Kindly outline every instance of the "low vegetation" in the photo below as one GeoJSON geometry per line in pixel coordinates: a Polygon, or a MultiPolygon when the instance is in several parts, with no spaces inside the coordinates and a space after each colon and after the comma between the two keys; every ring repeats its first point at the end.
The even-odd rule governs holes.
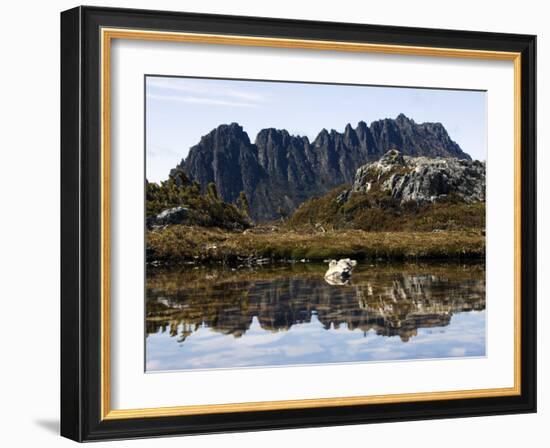
{"type": "Polygon", "coordinates": [[[239,199],[239,204],[229,204],[222,201],[218,194],[216,186],[213,182],[207,186],[206,191],[202,194],[200,185],[195,182],[190,182],[183,172],[178,172],[160,184],[146,182],[146,217],[149,223],[153,224],[156,216],[165,210],[177,207],[185,207],[188,211],[186,218],[186,224],[208,227],[216,227],[228,229],[244,229],[250,226],[248,201],[243,192],[239,199]]]}
{"type": "Polygon", "coordinates": [[[264,258],[271,260],[323,260],[328,258],[351,257],[357,259],[400,259],[461,258],[482,258],[485,253],[485,236],[478,230],[449,230],[434,232],[401,231],[397,232],[371,232],[363,230],[298,231],[278,228],[263,233],[249,232],[232,232],[214,228],[175,225],[147,232],[147,260],[166,263],[197,262],[248,263],[264,258]]]}
{"type": "Polygon", "coordinates": [[[400,204],[386,192],[375,187],[367,193],[349,192],[349,186],[341,186],[321,197],[307,200],[289,217],[282,217],[280,222],[253,226],[249,216],[249,204],[245,194],[241,193],[235,205],[221,201],[214,183],[208,185],[203,193],[198,184],[189,182],[184,173],[178,172],[161,184],[147,183],[147,261],[152,262],[174,264],[185,262],[201,263],[218,262],[233,264],[247,264],[279,260],[323,260],[328,258],[391,259],[483,258],[485,254],[485,204],[481,202],[466,202],[458,197],[451,195],[434,203],[424,204],[413,202],[400,204]],[[178,207],[186,208],[181,220],[167,222],[158,218],[161,212],[178,207]]]}
{"type": "Polygon", "coordinates": [[[338,196],[348,190],[348,186],[341,186],[321,197],[311,199],[303,203],[286,223],[286,227],[294,230],[317,229],[321,228],[326,230],[355,229],[378,232],[383,231],[401,232],[408,231],[425,231],[429,232],[441,230],[455,231],[476,229],[480,231],[485,228],[485,203],[481,202],[467,203],[455,196],[451,196],[432,204],[419,205],[413,202],[400,205],[384,192],[350,193],[349,198],[341,205],[337,200],[338,196]]]}

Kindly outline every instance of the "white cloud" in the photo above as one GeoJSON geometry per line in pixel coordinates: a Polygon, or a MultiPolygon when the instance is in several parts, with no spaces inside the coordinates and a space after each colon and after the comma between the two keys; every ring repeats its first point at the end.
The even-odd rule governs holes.
{"type": "Polygon", "coordinates": [[[148,98],[179,101],[212,105],[221,105],[243,107],[254,107],[265,102],[269,99],[267,95],[245,89],[223,87],[211,82],[203,82],[202,80],[182,78],[147,78],[147,88],[148,98]],[[155,91],[155,93],[151,93],[151,89],[155,91]]]}
{"type": "Polygon", "coordinates": [[[176,150],[172,148],[156,145],[147,145],[147,158],[153,158],[171,156],[179,156],[180,153],[176,150]]]}
{"type": "Polygon", "coordinates": [[[185,96],[171,95],[163,95],[153,94],[147,93],[147,100],[154,100],[175,101],[189,103],[194,104],[217,105],[221,106],[242,107],[257,107],[256,104],[228,100],[224,100],[202,97],[185,96]]]}

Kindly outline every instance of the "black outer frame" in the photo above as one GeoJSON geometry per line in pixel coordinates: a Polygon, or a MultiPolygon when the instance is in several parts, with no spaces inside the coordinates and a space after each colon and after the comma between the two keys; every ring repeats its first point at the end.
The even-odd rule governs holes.
{"type": "Polygon", "coordinates": [[[92,7],[78,7],[61,13],[61,386],[61,436],[80,441],[290,428],[519,413],[536,412],[536,85],[536,36],[524,35],[293,20],[92,7]],[[516,396],[317,408],[116,420],[100,420],[100,328],[101,290],[100,277],[100,98],[100,27],[113,27],[286,38],[307,39],[501,51],[521,52],[521,197],[522,205],[521,228],[521,395],[516,396]]]}

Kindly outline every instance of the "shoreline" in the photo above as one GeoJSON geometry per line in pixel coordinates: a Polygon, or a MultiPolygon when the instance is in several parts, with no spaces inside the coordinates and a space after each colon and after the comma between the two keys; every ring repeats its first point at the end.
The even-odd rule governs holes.
{"type": "Polygon", "coordinates": [[[442,230],[434,232],[372,232],[360,230],[336,230],[324,232],[303,232],[279,229],[263,233],[233,232],[221,229],[192,226],[175,225],[147,231],[146,236],[146,260],[148,265],[183,265],[218,264],[250,266],[278,263],[291,263],[324,262],[328,259],[350,258],[363,261],[450,261],[483,260],[485,256],[485,237],[481,229],[453,230],[442,230]]]}

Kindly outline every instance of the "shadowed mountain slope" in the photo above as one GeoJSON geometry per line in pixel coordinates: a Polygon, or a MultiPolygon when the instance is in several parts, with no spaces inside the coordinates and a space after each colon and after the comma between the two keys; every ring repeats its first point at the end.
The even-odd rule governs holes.
{"type": "Polygon", "coordinates": [[[375,121],[370,126],[360,121],[355,129],[348,123],[343,133],[323,129],[311,143],[307,137],[289,135],[288,131],[271,128],[260,130],[253,144],[241,126],[236,123],[220,125],[202,138],[199,143],[191,148],[186,159],[181,161],[171,174],[183,171],[191,180],[199,183],[204,190],[209,183],[214,182],[223,201],[235,202],[243,190],[249,200],[251,217],[258,222],[288,215],[307,199],[324,194],[336,186],[353,182],[357,169],[367,163],[380,159],[389,149],[398,148],[403,155],[454,158],[468,160],[472,159],[450,137],[441,123],[426,123],[418,124],[401,113],[396,119],[386,119],[375,121]]]}

